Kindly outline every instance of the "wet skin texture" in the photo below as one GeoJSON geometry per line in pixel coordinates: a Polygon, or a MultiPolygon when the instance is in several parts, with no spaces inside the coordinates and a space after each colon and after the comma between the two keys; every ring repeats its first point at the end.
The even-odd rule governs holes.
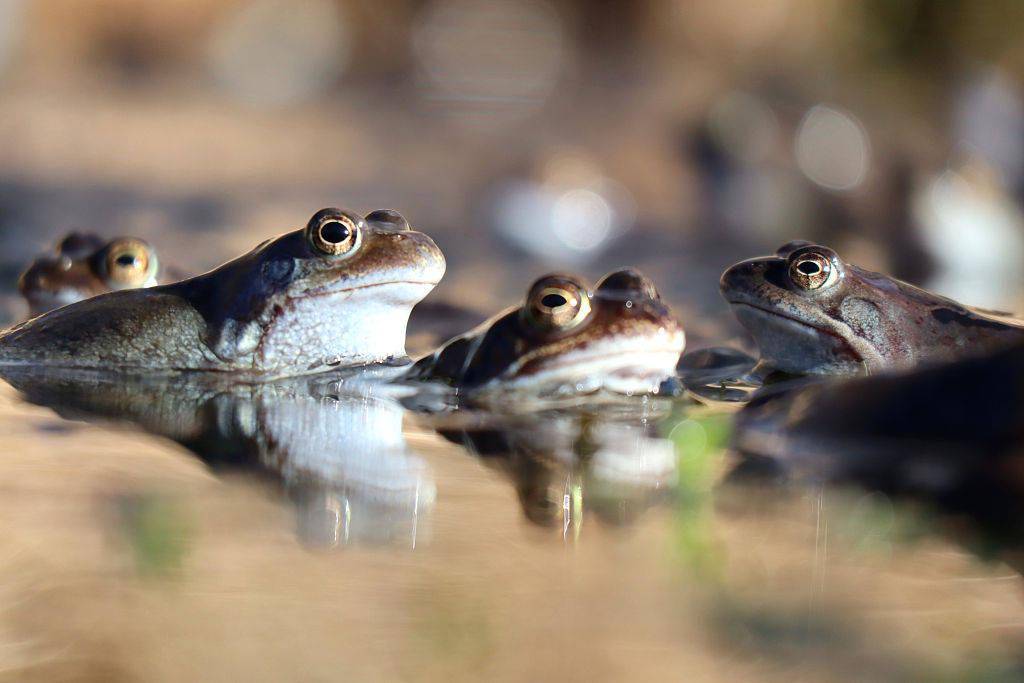
{"type": "Polygon", "coordinates": [[[604,388],[619,392],[654,391],[660,381],[671,374],[686,341],[682,327],[659,297],[650,280],[633,270],[611,272],[590,292],[579,278],[553,274],[539,279],[531,286],[524,305],[505,311],[462,336],[450,340],[435,353],[419,361],[413,371],[414,377],[444,381],[468,394],[483,394],[490,390],[540,392],[568,389],[584,393],[604,388]]]}
{"type": "Polygon", "coordinates": [[[121,237],[105,240],[92,233],[71,232],[56,245],[53,253],[38,257],[19,277],[18,289],[29,305],[31,317],[59,307],[111,291],[149,286],[176,281],[186,277],[183,272],[162,265],[152,247],[144,241],[134,237],[121,237]]]}
{"type": "Polygon", "coordinates": [[[773,256],[747,260],[730,267],[721,277],[721,291],[741,323],[750,331],[761,350],[762,361],[784,372],[803,374],[859,374],[952,360],[993,351],[1024,338],[1022,324],[1004,314],[991,313],[972,308],[895,279],[842,261],[830,248],[803,242],[786,244],[773,256]]]}
{"type": "Polygon", "coordinates": [[[340,209],[324,209],[313,216],[306,227],[264,242],[249,253],[200,276],[169,285],[112,292],[66,306],[19,325],[0,335],[0,364],[135,371],[215,370],[274,376],[311,372],[330,367],[360,365],[404,357],[405,328],[410,311],[441,279],[445,266],[442,254],[430,238],[412,230],[396,212],[376,211],[363,218],[340,209]]]}

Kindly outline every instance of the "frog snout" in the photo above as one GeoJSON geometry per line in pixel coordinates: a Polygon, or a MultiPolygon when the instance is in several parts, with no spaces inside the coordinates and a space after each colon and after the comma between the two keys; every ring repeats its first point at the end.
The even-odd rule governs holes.
{"type": "Polygon", "coordinates": [[[400,243],[405,251],[410,254],[412,261],[425,279],[439,282],[446,270],[446,262],[442,252],[433,240],[426,234],[410,230],[389,234],[388,238],[400,243]]]}
{"type": "Polygon", "coordinates": [[[739,292],[748,292],[753,289],[754,283],[762,279],[765,271],[765,262],[758,260],[746,260],[730,266],[722,275],[720,279],[720,292],[728,299],[730,295],[739,292]]]}

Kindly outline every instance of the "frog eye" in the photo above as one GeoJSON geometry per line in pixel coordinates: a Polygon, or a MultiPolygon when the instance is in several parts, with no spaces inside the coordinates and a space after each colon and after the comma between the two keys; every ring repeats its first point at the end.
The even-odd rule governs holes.
{"type": "Polygon", "coordinates": [[[306,233],[308,241],[317,252],[329,256],[342,256],[347,255],[355,251],[361,241],[361,233],[356,222],[347,216],[338,211],[336,212],[321,212],[314,216],[307,226],[306,233]]]}
{"type": "Polygon", "coordinates": [[[158,261],[156,255],[149,245],[138,239],[121,239],[111,242],[105,250],[105,254],[101,261],[102,275],[107,285],[114,290],[142,287],[153,283],[158,267],[158,261]]]}
{"type": "Polygon", "coordinates": [[[535,283],[528,296],[523,312],[528,322],[535,327],[545,331],[570,329],[585,320],[591,310],[590,299],[585,287],[565,278],[552,278],[535,283]]]}
{"type": "Polygon", "coordinates": [[[789,271],[791,280],[800,287],[807,290],[816,290],[833,284],[838,279],[839,271],[831,258],[826,254],[816,251],[797,251],[790,256],[789,271]]]}

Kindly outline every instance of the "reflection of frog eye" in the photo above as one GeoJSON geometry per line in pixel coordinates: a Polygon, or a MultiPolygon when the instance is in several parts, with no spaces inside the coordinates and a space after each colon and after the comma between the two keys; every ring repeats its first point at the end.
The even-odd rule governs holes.
{"type": "Polygon", "coordinates": [[[360,230],[354,221],[340,212],[321,213],[311,220],[307,227],[307,238],[314,249],[323,254],[330,256],[340,256],[348,254],[354,251],[360,242],[360,230]]]}
{"type": "Polygon", "coordinates": [[[815,251],[794,252],[790,257],[789,272],[791,280],[800,287],[807,290],[815,290],[833,284],[838,278],[839,272],[831,259],[826,254],[815,251]]]}
{"type": "Polygon", "coordinates": [[[115,290],[141,287],[151,283],[156,274],[158,263],[155,253],[145,242],[135,239],[114,240],[106,249],[105,257],[101,260],[103,276],[108,286],[115,290]]]}
{"type": "Polygon", "coordinates": [[[528,296],[523,312],[529,322],[542,330],[565,330],[576,326],[586,318],[591,309],[589,297],[585,288],[566,279],[557,279],[543,280],[535,284],[528,296]]]}

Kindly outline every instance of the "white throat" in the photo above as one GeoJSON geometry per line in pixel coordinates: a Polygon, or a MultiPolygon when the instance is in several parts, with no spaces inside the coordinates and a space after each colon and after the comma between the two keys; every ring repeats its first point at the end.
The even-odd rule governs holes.
{"type": "Polygon", "coordinates": [[[405,342],[408,319],[413,307],[432,290],[433,285],[418,283],[392,283],[290,300],[276,317],[260,341],[254,356],[254,364],[257,369],[293,372],[310,372],[336,367],[366,365],[406,356],[405,342]]]}

